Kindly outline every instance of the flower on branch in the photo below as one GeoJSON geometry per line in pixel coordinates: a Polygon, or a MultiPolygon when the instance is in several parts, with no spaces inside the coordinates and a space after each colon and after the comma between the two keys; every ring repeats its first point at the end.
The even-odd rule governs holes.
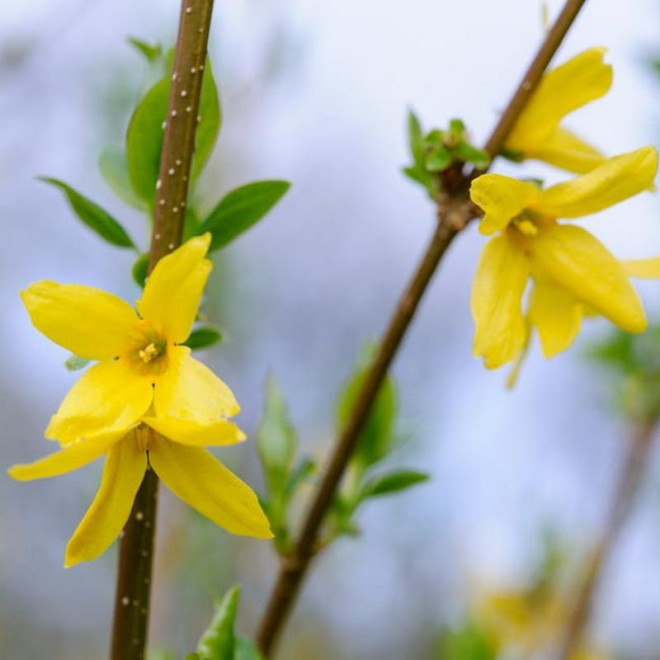
{"type": "Polygon", "coordinates": [[[209,369],[190,355],[190,348],[181,345],[190,334],[212,263],[205,257],[212,237],[207,233],[188,242],[156,264],[135,310],[117,296],[89,287],[40,281],[22,292],[22,298],[34,325],[52,340],[84,358],[97,361],[70,390],[46,429],[46,437],[59,442],[62,450],[30,465],[14,466],[9,473],[14,479],[25,480],[50,477],[74,470],[107,453],[101,486],[95,499],[69,543],[65,561],[66,566],[97,557],[113,542],[128,518],[134,498],[146,470],[151,466],[177,496],[230,532],[266,538],[271,536],[269,525],[252,490],[202,447],[232,444],[245,439],[243,432],[227,419],[241,411],[229,387],[209,369]]]}
{"type": "Polygon", "coordinates": [[[598,150],[562,126],[561,122],[566,115],[590,102],[603,96],[609,91],[612,81],[612,67],[603,62],[605,48],[592,48],[578,55],[557,68],[545,74],[506,141],[503,152],[517,160],[532,159],[543,161],[562,169],[581,174],[589,171],[603,163],[605,158],[598,150]]]}
{"type": "Polygon", "coordinates": [[[485,213],[480,225],[480,232],[495,235],[484,248],[473,284],[471,306],[476,329],[473,348],[475,356],[484,358],[485,367],[496,368],[520,357],[525,351],[533,328],[538,332],[544,357],[549,358],[569,347],[579,332],[582,317],[587,313],[603,316],[627,332],[636,333],[645,331],[647,323],[640,299],[629,281],[629,276],[653,277],[660,274],[660,260],[620,262],[590,233],[578,226],[558,223],[558,219],[578,218],[603,210],[652,187],[658,164],[657,152],[651,147],[644,148],[609,159],[589,173],[543,190],[531,183],[496,174],[486,174],[474,180],[471,189],[471,198],[485,213]],[[531,279],[532,285],[527,312],[523,313],[523,296],[531,279]]]}

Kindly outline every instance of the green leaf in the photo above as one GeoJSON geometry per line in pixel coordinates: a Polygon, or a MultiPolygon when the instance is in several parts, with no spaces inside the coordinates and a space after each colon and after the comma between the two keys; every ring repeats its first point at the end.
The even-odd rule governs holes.
{"type": "Polygon", "coordinates": [[[606,338],[593,344],[587,352],[588,357],[601,365],[609,367],[624,374],[631,374],[638,370],[639,366],[639,361],[636,354],[636,349],[634,336],[621,330],[616,329],[611,331],[606,338]]]}
{"type": "Polygon", "coordinates": [[[214,615],[210,624],[199,640],[196,651],[202,660],[234,660],[235,644],[234,623],[240,599],[240,587],[232,587],[215,607],[214,615]]]}
{"type": "Polygon", "coordinates": [[[221,125],[221,110],[217,88],[210,63],[207,59],[204,75],[198,115],[201,119],[196,130],[196,146],[192,166],[191,176],[193,183],[202,171],[212,152],[218,137],[221,125]]]}
{"type": "Polygon", "coordinates": [[[445,170],[452,162],[452,154],[450,150],[444,147],[437,147],[426,156],[425,163],[426,169],[431,172],[439,172],[445,170]]]}
{"type": "Polygon", "coordinates": [[[169,75],[148,90],[137,106],[133,114],[128,127],[126,137],[126,160],[129,179],[135,194],[147,203],[152,204],[154,199],[159,170],[164,133],[163,124],[167,112],[170,82],[169,75]]]}
{"type": "Polygon", "coordinates": [[[189,337],[183,344],[193,350],[197,350],[209,347],[221,341],[222,337],[221,333],[216,329],[210,326],[202,326],[194,330],[189,337]]]}
{"type": "Polygon", "coordinates": [[[407,177],[420,184],[426,187],[430,186],[431,178],[430,174],[416,165],[403,168],[403,172],[407,177]]]}
{"type": "Polygon", "coordinates": [[[408,130],[409,148],[415,164],[419,167],[423,169],[424,165],[424,138],[421,124],[415,113],[411,110],[408,114],[408,130]]]}
{"type": "MultiPolygon", "coordinates": [[[[159,171],[160,159],[164,136],[164,124],[167,113],[171,77],[168,71],[167,76],[157,83],[149,90],[138,104],[130,121],[126,137],[126,155],[129,178],[134,191],[139,198],[151,204],[154,200],[159,171]]],[[[192,175],[193,179],[200,173],[210,154],[216,141],[220,126],[220,109],[216,87],[211,66],[207,61],[204,73],[199,112],[201,119],[197,126],[196,135],[196,151],[192,165],[192,175]]]]}
{"type": "Polygon", "coordinates": [[[91,361],[90,359],[84,358],[74,354],[71,354],[67,359],[64,364],[67,370],[74,371],[82,369],[86,367],[91,361]]]}
{"type": "Polygon", "coordinates": [[[144,288],[148,274],[150,256],[147,252],[139,256],[132,266],[132,276],[135,282],[142,288],[144,288]]]}
{"type": "Polygon", "coordinates": [[[459,159],[472,164],[479,169],[485,169],[490,163],[490,158],[487,152],[484,151],[473,146],[466,142],[460,142],[455,148],[454,153],[459,159]]]}
{"type": "Polygon", "coordinates": [[[285,491],[297,450],[297,441],[296,432],[290,418],[283,395],[273,375],[269,374],[266,381],[264,414],[256,433],[257,450],[264,470],[269,492],[276,496],[281,496],[285,491]]]}
{"type": "Polygon", "coordinates": [[[124,152],[121,148],[107,148],[101,153],[98,164],[101,174],[109,188],[113,191],[116,196],[128,205],[139,210],[145,210],[146,206],[144,202],[137,197],[132,188],[128,173],[126,162],[126,156],[124,152]]]}
{"type": "Polygon", "coordinates": [[[398,470],[371,478],[362,485],[360,493],[360,500],[380,496],[387,495],[402,491],[418,484],[426,482],[430,479],[430,475],[425,473],[412,470],[398,470]]]}
{"type": "Polygon", "coordinates": [[[128,37],[127,39],[128,43],[134,47],[146,58],[148,62],[153,64],[159,60],[163,54],[161,44],[156,44],[152,45],[135,37],[128,37]]]}
{"type": "MultiPolygon", "coordinates": [[[[392,446],[394,425],[397,411],[397,398],[395,385],[391,377],[387,376],[382,385],[360,437],[353,459],[356,463],[366,467],[378,462],[388,454],[392,446]]],[[[366,367],[359,367],[347,384],[340,396],[337,411],[337,423],[338,431],[342,429],[348,421],[354,405],[367,373],[366,367]]]]}
{"type": "Polygon", "coordinates": [[[464,123],[461,119],[454,118],[450,120],[449,125],[449,133],[451,137],[456,141],[461,141],[463,138],[466,131],[466,127],[464,123]]]}
{"type": "Polygon", "coordinates": [[[236,639],[234,660],[263,660],[263,657],[253,642],[246,638],[240,637],[236,639]]]}
{"type": "Polygon", "coordinates": [[[203,222],[196,233],[200,234],[210,231],[212,235],[211,251],[223,248],[263,218],[288,190],[290,186],[289,182],[278,180],[267,180],[252,183],[242,186],[230,192],[220,201],[203,222]]]}
{"type": "Polygon", "coordinates": [[[60,180],[49,177],[38,177],[43,181],[59,188],[64,192],[72,209],[81,221],[110,244],[120,247],[136,248],[135,244],[120,223],[101,207],[82,195],[60,180]]]}

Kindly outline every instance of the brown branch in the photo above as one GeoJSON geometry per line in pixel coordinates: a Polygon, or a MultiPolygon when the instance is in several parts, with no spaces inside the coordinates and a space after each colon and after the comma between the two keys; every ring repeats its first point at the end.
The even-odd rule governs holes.
{"type": "MultiPolygon", "coordinates": [[[[441,199],[438,206],[438,226],[408,287],[398,304],[356,399],[347,423],[340,433],[320,484],[304,520],[301,533],[290,555],[282,561],[277,579],[258,630],[257,641],[263,655],[269,656],[293,606],[312,559],[321,526],[383,382],[426,290],[444,254],[455,237],[479,211],[469,201],[469,177],[464,177],[463,185],[452,186],[451,196],[441,199]]],[[[557,20],[552,27],[488,141],[485,148],[493,158],[498,154],[512,128],[537,85],[585,0],[568,0],[557,20]]]]}
{"type": "Polygon", "coordinates": [[[560,659],[570,660],[579,649],[591,612],[595,596],[608,561],[621,534],[624,525],[630,513],[644,479],[646,466],[653,443],[653,438],[656,427],[655,423],[645,422],[637,425],[634,429],[625,461],[601,538],[595,547],[585,565],[580,582],[575,594],[561,647],[560,659]]]}
{"type": "MultiPolygon", "coordinates": [[[[213,5],[213,0],[182,0],[181,10],[157,188],[151,242],[149,272],[159,260],[181,244],[191,164],[195,146],[195,134],[213,5]]],[[[111,648],[111,660],[142,660],[145,656],[149,616],[150,591],[157,506],[158,478],[152,470],[148,470],[138,492],[128,521],[125,527],[120,549],[111,648]]]]}

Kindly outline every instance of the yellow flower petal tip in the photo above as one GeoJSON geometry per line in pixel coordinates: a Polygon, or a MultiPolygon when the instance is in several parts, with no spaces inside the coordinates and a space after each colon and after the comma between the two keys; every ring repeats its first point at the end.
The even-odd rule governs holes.
{"type": "Polygon", "coordinates": [[[604,62],[605,48],[595,47],[585,51],[545,74],[506,141],[505,150],[514,152],[524,159],[540,160],[560,168],[577,173],[588,172],[602,162],[603,158],[599,151],[560,125],[565,116],[594,100],[602,97],[610,90],[613,76],[612,66],[604,62]]]}

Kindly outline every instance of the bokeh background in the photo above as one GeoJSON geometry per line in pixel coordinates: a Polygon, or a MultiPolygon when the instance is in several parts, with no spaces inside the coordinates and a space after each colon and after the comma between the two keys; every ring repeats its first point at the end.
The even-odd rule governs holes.
{"type": "MultiPolygon", "coordinates": [[[[542,5],[528,0],[448,2],[247,0],[217,4],[210,46],[223,101],[224,129],[199,193],[205,209],[235,185],[260,178],[288,178],[295,185],[269,218],[217,258],[207,309],[224,331],[225,341],[206,357],[234,390],[244,409],[239,422],[253,436],[262,410],[264,380],[269,369],[279,378],[304,449],[321,457],[332,441],[336,398],[365,339],[378,336],[431,231],[434,211],[422,192],[399,173],[408,161],[404,115],[413,106],[426,126],[442,126],[455,115],[464,119],[478,141],[485,139],[543,34],[542,5]]],[[[362,538],[338,542],[316,565],[282,644],[281,659],[421,659],[441,657],[436,645],[443,629],[463,620],[478,594],[523,586],[539,561],[545,530],[552,529],[572,558],[579,560],[599,528],[624,448],[626,425],[613,411],[606,384],[584,357],[586,344],[605,330],[605,323],[594,322],[574,349],[546,364],[535,349],[515,392],[504,390],[504,372],[487,372],[471,355],[470,284],[483,241],[473,228],[455,241],[395,363],[405,443],[390,462],[431,471],[432,481],[401,496],[370,504],[361,515],[362,538]]],[[[178,10],[176,1],[38,0],[28,3],[0,2],[0,424],[0,466],[39,457],[51,448],[41,437],[48,418],[78,375],[64,370],[65,353],[31,328],[16,292],[40,278],[95,285],[134,300],[139,294],[130,277],[131,256],[103,244],[72,217],[59,193],[34,179],[40,173],[62,178],[114,212],[146,244],[144,219],[120,204],[106,188],[95,166],[101,148],[121,142],[130,110],[147,81],[147,67],[124,39],[129,35],[168,44],[174,40],[178,10]]],[[[58,479],[19,485],[0,475],[0,654],[4,658],[94,659],[106,657],[114,590],[116,547],[94,563],[63,570],[63,547],[97,488],[100,464],[58,479]]],[[[268,544],[234,539],[162,491],[151,644],[180,656],[191,649],[209,617],[212,597],[239,581],[245,593],[238,629],[251,634],[272,582],[276,563],[268,544]]],[[[592,45],[607,45],[616,80],[610,95],[570,118],[570,126],[611,154],[659,141],[660,85],[648,61],[660,51],[660,7],[652,0],[591,0],[557,56],[559,62],[592,45]]],[[[607,575],[594,617],[593,636],[616,657],[657,659],[660,644],[660,491],[653,470],[607,575]]],[[[659,254],[658,199],[647,193],[589,221],[592,230],[623,258],[659,254]]],[[[222,456],[256,487],[262,485],[253,442],[223,451],[222,456]]],[[[660,293],[653,285],[642,288],[650,315],[657,317],[660,293]]],[[[532,163],[525,171],[556,181],[563,175],[532,163]]],[[[552,17],[561,3],[547,3],[552,17]]]]}

